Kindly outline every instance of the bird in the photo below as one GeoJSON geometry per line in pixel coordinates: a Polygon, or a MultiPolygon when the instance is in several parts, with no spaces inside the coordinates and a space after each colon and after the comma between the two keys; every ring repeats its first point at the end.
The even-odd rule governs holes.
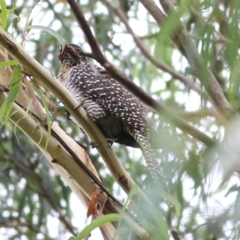
{"type": "Polygon", "coordinates": [[[61,46],[57,58],[59,61],[61,66],[57,78],[68,90],[73,97],[78,101],[79,106],[83,107],[89,117],[91,118],[101,131],[109,143],[113,143],[114,142],[128,146],[140,148],[146,161],[146,164],[154,181],[158,184],[160,179],[164,179],[160,165],[156,158],[153,148],[159,148],[159,141],[155,140],[151,140],[154,130],[147,119],[147,114],[146,107],[135,97],[133,93],[116,80],[108,75],[106,70],[88,61],[86,56],[80,46],[72,43],[66,43],[64,47],[61,46]]]}

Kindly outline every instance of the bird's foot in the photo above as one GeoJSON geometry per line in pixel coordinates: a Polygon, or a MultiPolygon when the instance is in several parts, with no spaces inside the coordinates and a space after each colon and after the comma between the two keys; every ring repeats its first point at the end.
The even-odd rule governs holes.
{"type": "Polygon", "coordinates": [[[90,145],[92,148],[98,148],[102,143],[103,142],[99,143],[91,142],[90,145]]]}
{"type": "Polygon", "coordinates": [[[69,111],[67,111],[66,114],[66,116],[68,120],[72,120],[71,115],[69,111]]]}
{"type": "Polygon", "coordinates": [[[109,146],[107,147],[111,147],[113,145],[113,141],[108,140],[108,141],[109,146]]]}
{"type": "Polygon", "coordinates": [[[79,107],[83,107],[82,106],[84,102],[85,101],[81,101],[80,103],[76,105],[73,109],[74,110],[78,109],[79,107]]]}
{"type": "Polygon", "coordinates": [[[85,131],[84,132],[83,128],[79,127],[81,131],[84,135],[87,135],[85,131]]]}

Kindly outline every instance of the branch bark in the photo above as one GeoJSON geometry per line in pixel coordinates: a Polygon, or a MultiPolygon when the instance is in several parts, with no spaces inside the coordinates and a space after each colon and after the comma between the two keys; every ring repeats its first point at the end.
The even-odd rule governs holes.
{"type": "MultiPolygon", "coordinates": [[[[125,170],[113,150],[109,146],[109,144],[94,123],[86,114],[83,108],[74,109],[74,106],[77,106],[77,102],[71,95],[64,86],[60,83],[46,70],[34,59],[25,52],[23,48],[8,35],[4,30],[0,28],[0,43],[20,61],[27,72],[40,81],[50,90],[58,97],[71,114],[80,124],[93,142],[103,143],[98,147],[98,150],[109,169],[119,184],[126,193],[130,193],[129,192],[135,184],[134,182],[125,170]]],[[[138,188],[138,196],[149,204],[151,203],[144,193],[138,188]]],[[[74,168],[71,169],[74,171],[74,168]]]]}
{"type": "MultiPolygon", "coordinates": [[[[73,159],[60,143],[53,137],[48,135],[47,131],[41,127],[38,131],[33,131],[38,125],[38,123],[21,108],[14,103],[10,120],[28,136],[39,148],[44,154],[49,161],[52,166],[63,176],[68,184],[74,187],[71,189],[75,190],[75,183],[79,187],[88,198],[90,198],[92,194],[98,187],[86,173],[83,169],[79,168],[79,166],[73,159]],[[47,141],[49,143],[46,145],[47,141]],[[66,172],[63,174],[61,173],[66,172]]],[[[133,219],[126,214],[123,219],[123,220],[127,222],[130,228],[136,231],[134,232],[141,238],[148,235],[148,239],[152,239],[143,228],[136,223],[133,219]]],[[[122,208],[115,204],[109,199],[105,193],[101,193],[98,198],[98,201],[107,202],[105,211],[110,212],[114,211],[120,213],[122,208]]],[[[5,92],[0,92],[0,105],[3,103],[7,96],[5,92]]],[[[64,136],[68,137],[64,132],[63,133],[64,136]]]]}
{"type": "MultiPolygon", "coordinates": [[[[17,100],[21,102],[21,105],[26,107],[28,104],[29,98],[33,99],[33,103],[31,107],[32,115],[38,115],[39,121],[41,121],[45,116],[41,105],[36,97],[31,86],[30,87],[27,81],[25,90],[21,87],[18,95],[17,100]]],[[[92,164],[84,149],[79,146],[73,139],[66,135],[59,126],[53,123],[52,127],[58,134],[58,136],[61,136],[65,143],[68,143],[71,147],[76,155],[82,160],[87,168],[88,168],[98,177],[97,171],[92,164]]],[[[57,164],[53,164],[56,170],[67,183],[68,185],[82,203],[87,209],[89,202],[89,196],[84,192],[80,188],[66,170],[57,164]]],[[[1,86],[9,86],[11,83],[12,67],[2,67],[0,73],[2,75],[0,80],[1,86]]],[[[68,219],[65,218],[66,216],[62,214],[60,210],[55,208],[52,204],[52,202],[50,202],[52,206],[59,214],[60,219],[66,227],[72,234],[76,234],[68,219]]],[[[107,236],[111,239],[116,235],[116,230],[112,223],[107,223],[103,229],[101,229],[105,234],[107,236]]],[[[50,163],[52,159],[48,153],[45,148],[43,150],[38,144],[38,146],[50,163]]],[[[0,61],[3,62],[7,61],[5,52],[1,50],[0,53],[0,61]]],[[[107,202],[107,208],[112,209],[116,212],[112,206],[110,202],[107,202]]],[[[2,87],[2,90],[7,89],[6,87],[2,87]]],[[[27,121],[25,113],[25,115],[23,118],[27,121]]],[[[27,122],[25,125],[30,126],[27,122]]],[[[43,195],[47,193],[43,191],[43,195]]],[[[104,209],[104,213],[107,210],[107,209],[104,209]]],[[[2,97],[2,102],[4,99],[2,97]]]]}

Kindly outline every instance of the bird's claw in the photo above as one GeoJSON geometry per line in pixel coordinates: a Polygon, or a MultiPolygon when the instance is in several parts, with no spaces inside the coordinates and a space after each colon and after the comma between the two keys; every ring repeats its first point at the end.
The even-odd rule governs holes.
{"type": "Polygon", "coordinates": [[[113,145],[113,141],[108,141],[109,146],[107,147],[111,147],[113,145]]]}
{"type": "Polygon", "coordinates": [[[74,110],[78,109],[78,108],[83,106],[83,102],[85,101],[81,101],[80,103],[76,105],[73,109],[74,110]]]}
{"type": "Polygon", "coordinates": [[[92,148],[98,148],[102,143],[103,142],[98,143],[92,142],[90,144],[92,148]]]}
{"type": "Polygon", "coordinates": [[[69,111],[67,111],[66,116],[68,120],[72,120],[71,115],[69,111]]]}

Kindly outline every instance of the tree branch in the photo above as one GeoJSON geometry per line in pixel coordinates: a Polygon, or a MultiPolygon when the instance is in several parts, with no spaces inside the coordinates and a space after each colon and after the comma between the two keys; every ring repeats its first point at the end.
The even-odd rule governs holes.
{"type": "MultiPolygon", "coordinates": [[[[199,54],[190,37],[188,32],[185,27],[182,23],[180,19],[178,19],[179,23],[179,27],[173,36],[172,40],[188,61],[190,66],[192,67],[195,74],[201,82],[205,88],[212,100],[212,102],[216,108],[225,118],[230,118],[233,114],[233,110],[231,106],[228,102],[226,98],[220,85],[211,71],[207,67],[204,63],[199,54]]],[[[157,23],[162,27],[164,20],[161,16],[164,14],[162,12],[152,0],[141,0],[141,2],[157,23]]],[[[164,9],[168,14],[176,12],[174,8],[171,1],[167,0],[159,0],[164,9]]]]}
{"type": "MultiPolygon", "coordinates": [[[[80,159],[77,154],[81,148],[60,128],[53,122],[50,136],[46,130],[48,129],[43,129],[36,120],[38,117],[31,113],[25,111],[21,105],[13,104],[9,119],[28,136],[40,149],[52,165],[64,178],[74,192],[79,196],[83,197],[82,192],[89,198],[91,197],[93,192],[99,187],[105,192],[98,196],[98,201],[107,202],[103,211],[121,213],[122,204],[110,194],[97,178],[92,176],[94,174],[86,168],[84,164],[88,165],[87,161],[86,163],[80,162],[86,158],[86,153],[80,155],[80,159]],[[58,129],[58,134],[53,130],[58,129]],[[37,131],[33,129],[38,129],[37,131]]],[[[128,193],[135,184],[128,175],[106,140],[93,122],[88,118],[84,109],[73,109],[78,103],[65,88],[46,70],[34,59],[28,55],[20,45],[16,42],[0,27],[0,43],[20,61],[27,72],[38,79],[61,100],[76,120],[81,123],[84,129],[94,142],[103,142],[98,149],[110,169],[121,185],[123,189],[128,193]]],[[[147,239],[152,239],[142,227],[138,223],[134,216],[125,210],[123,221],[126,221],[129,228],[133,228],[136,235],[143,239],[146,235],[147,239]]],[[[145,194],[138,188],[132,202],[136,199],[137,205],[139,204],[139,199],[147,205],[152,205],[151,201],[147,198],[145,194]]],[[[7,96],[5,92],[6,87],[0,85],[0,105],[4,102],[7,96]]],[[[144,212],[149,210],[143,209],[144,212]]]]}
{"type": "MultiPolygon", "coordinates": [[[[16,42],[0,27],[0,43],[19,60],[27,71],[29,73],[37,79],[41,81],[44,85],[56,95],[66,107],[70,113],[80,124],[93,142],[102,143],[98,148],[98,150],[109,169],[119,184],[126,193],[129,193],[133,186],[136,185],[134,182],[125,170],[116,155],[114,151],[110,148],[108,143],[101,132],[94,123],[87,115],[83,108],[74,109],[78,104],[77,102],[62,84],[58,81],[34,59],[28,55],[20,45],[16,42]]],[[[138,188],[138,196],[149,204],[151,203],[144,193],[138,188]]],[[[74,179],[78,176],[78,181],[83,181],[78,175],[76,177],[74,168],[70,169],[74,172],[74,179]]],[[[90,193],[89,197],[91,196],[93,185],[91,186],[87,193],[90,193]]],[[[53,148],[58,152],[58,147],[54,145],[53,148]]],[[[42,150],[45,148],[43,146],[42,150]]],[[[31,137],[32,138],[31,134],[29,133],[31,137]]]]}
{"type": "Polygon", "coordinates": [[[86,36],[87,39],[92,50],[92,53],[99,63],[117,80],[136,95],[140,99],[148,105],[156,110],[160,116],[167,118],[169,122],[173,124],[183,131],[187,133],[193,137],[196,138],[208,146],[212,146],[216,142],[208,136],[192,126],[182,119],[176,115],[163,105],[159,102],[155,100],[151,97],[144,91],[130,80],[125,74],[120,71],[108,61],[102,53],[95,38],[92,33],[90,28],[83,14],[75,0],[67,0],[78,22],[86,36]]]}
{"type": "Polygon", "coordinates": [[[214,109],[216,108],[211,108],[209,109],[202,109],[195,111],[176,111],[176,114],[184,118],[185,119],[198,119],[208,117],[213,117],[217,119],[218,120],[219,120],[219,116],[216,110],[214,109]]]}
{"type": "Polygon", "coordinates": [[[194,90],[200,94],[201,95],[206,97],[200,86],[200,85],[195,82],[192,81],[180,73],[179,73],[170,67],[153,57],[146,48],[145,48],[140,39],[134,32],[131,28],[126,18],[121,9],[114,6],[111,2],[107,0],[102,0],[109,9],[111,13],[112,11],[124,24],[127,31],[133,38],[136,44],[141,51],[144,56],[154,65],[158,68],[165,72],[169,73],[172,77],[177,79],[179,80],[185,85],[189,88],[194,90]]]}
{"type": "MultiPolygon", "coordinates": [[[[36,121],[31,117],[21,108],[18,105],[14,104],[12,109],[12,113],[10,117],[11,121],[26,134],[29,138],[33,140],[34,142],[46,156],[49,161],[58,172],[59,165],[67,171],[82,190],[86,195],[90,198],[92,194],[98,187],[96,183],[92,181],[83,169],[74,161],[72,157],[64,148],[55,138],[51,136],[49,138],[47,131],[41,127],[38,131],[33,131],[38,125],[36,121]],[[48,143],[48,145],[45,144],[48,143]]],[[[136,233],[140,238],[148,235],[145,230],[134,221],[130,213],[131,217],[125,212],[124,220],[126,220],[130,227],[135,225],[136,233]]],[[[103,193],[98,196],[98,201],[109,202],[107,206],[108,207],[110,203],[111,208],[106,211],[111,211],[113,208],[118,214],[121,210],[121,206],[118,205],[118,200],[115,206],[113,201],[109,201],[109,199],[106,194],[103,193]]],[[[6,94],[0,91],[0,106],[6,98],[6,94]]],[[[141,199],[146,201],[147,198],[139,190],[138,195],[141,199]]],[[[147,200],[146,204],[151,204],[151,202],[147,200]]]]}

